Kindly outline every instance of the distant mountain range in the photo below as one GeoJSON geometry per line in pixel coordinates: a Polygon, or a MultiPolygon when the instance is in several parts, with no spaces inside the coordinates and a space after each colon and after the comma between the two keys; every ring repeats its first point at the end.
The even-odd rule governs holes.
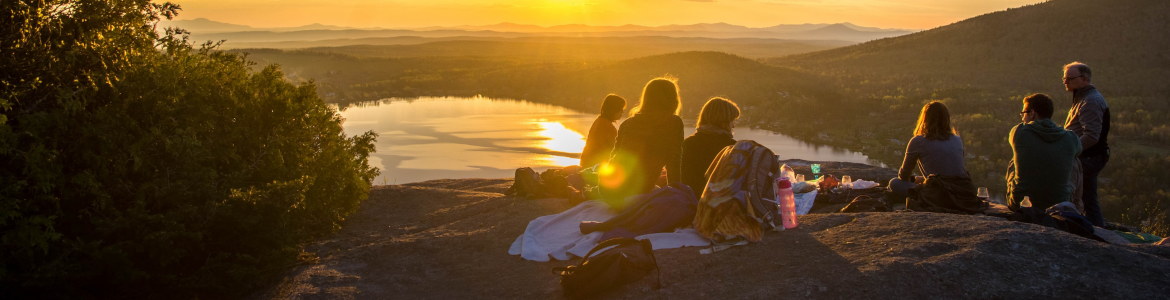
{"type": "Polygon", "coordinates": [[[686,25],[643,26],[630,24],[619,26],[596,26],[580,24],[573,24],[550,26],[542,26],[511,23],[507,22],[491,25],[436,26],[413,28],[384,28],[380,27],[364,28],[336,26],[317,23],[294,27],[276,27],[260,28],[249,26],[215,21],[204,18],[198,18],[189,20],[162,21],[162,25],[180,27],[196,33],[236,32],[245,31],[267,31],[280,32],[310,30],[326,30],[365,29],[369,30],[396,29],[420,31],[453,30],[546,33],[555,32],[566,33],[593,32],[636,31],[697,31],[720,32],[789,32],[808,31],[836,25],[843,26],[857,31],[868,32],[908,32],[921,31],[917,29],[908,29],[865,27],[850,23],[788,24],[757,28],[725,23],[702,23],[686,25]]]}
{"type": "Polygon", "coordinates": [[[204,18],[197,18],[188,20],[168,20],[160,21],[160,27],[177,27],[182,28],[197,34],[231,32],[260,31],[282,32],[310,30],[333,30],[354,29],[356,28],[329,25],[325,25],[318,23],[293,27],[282,27],[260,28],[244,25],[219,22],[204,18]]]}
{"type": "Polygon", "coordinates": [[[203,18],[190,20],[162,21],[161,27],[178,27],[190,31],[196,40],[226,40],[230,43],[309,41],[395,37],[410,36],[436,38],[463,37],[531,37],[548,36],[603,37],[661,36],[672,37],[733,38],[755,38],[801,40],[834,40],[852,42],[862,42],[912,33],[916,30],[864,27],[849,23],[827,24],[792,24],[755,28],[724,23],[706,23],[686,25],[645,26],[635,25],[609,26],[596,26],[575,24],[544,27],[540,26],[509,23],[479,26],[430,27],[401,29],[371,28],[358,28],[316,24],[294,27],[262,28],[219,22],[203,18]]]}
{"type": "Polygon", "coordinates": [[[513,32],[553,33],[604,32],[671,31],[739,32],[795,32],[815,30],[831,26],[843,26],[860,32],[912,32],[917,30],[903,29],[890,29],[860,26],[850,23],[826,24],[785,24],[768,27],[756,28],[724,23],[704,23],[684,25],[647,26],[633,25],[611,26],[595,26],[579,24],[560,25],[547,27],[509,23],[500,23],[500,24],[480,26],[430,27],[418,28],[413,30],[441,30],[445,29],[476,30],[483,30],[513,32]]]}
{"type": "Polygon", "coordinates": [[[387,37],[346,40],[252,43],[234,43],[228,45],[235,50],[259,53],[261,49],[300,49],[315,53],[337,53],[363,57],[401,58],[408,57],[484,57],[520,59],[530,61],[595,61],[628,59],[669,53],[693,51],[717,51],[754,59],[810,52],[846,46],[853,43],[838,41],[798,41],[771,39],[724,39],[657,37],[602,37],[592,38],[570,37],[487,38],[475,37],[431,38],[409,37],[387,37]]]}

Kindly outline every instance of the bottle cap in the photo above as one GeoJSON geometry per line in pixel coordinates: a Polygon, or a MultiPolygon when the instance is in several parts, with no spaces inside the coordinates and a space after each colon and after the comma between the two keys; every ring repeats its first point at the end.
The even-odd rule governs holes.
{"type": "Polygon", "coordinates": [[[792,185],[788,177],[781,177],[777,182],[777,187],[780,189],[787,189],[792,187],[792,185]]]}

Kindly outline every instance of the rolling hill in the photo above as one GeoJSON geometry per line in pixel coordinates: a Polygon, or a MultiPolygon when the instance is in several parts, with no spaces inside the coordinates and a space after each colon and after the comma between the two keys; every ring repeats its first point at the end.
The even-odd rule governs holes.
{"type": "Polygon", "coordinates": [[[816,73],[839,74],[850,82],[883,81],[890,77],[904,82],[906,76],[918,81],[928,80],[959,85],[971,84],[982,87],[1038,91],[1049,91],[1060,88],[1061,66],[1072,61],[1082,61],[1094,67],[1096,83],[1110,87],[1111,94],[1170,94],[1170,85],[1164,84],[1164,78],[1170,78],[1170,39],[1166,38],[1170,28],[1170,2],[1157,0],[1054,0],[1033,5],[987,14],[938,28],[899,37],[878,40],[843,48],[765,60],[770,64],[808,70],[816,73]]]}

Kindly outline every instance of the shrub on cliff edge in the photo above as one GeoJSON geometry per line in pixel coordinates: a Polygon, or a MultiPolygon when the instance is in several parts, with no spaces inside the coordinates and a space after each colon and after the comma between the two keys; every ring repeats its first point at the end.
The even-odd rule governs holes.
{"type": "Polygon", "coordinates": [[[294,262],[300,241],[334,229],[365,199],[377,171],[366,163],[376,137],[372,132],[346,138],[338,114],[319,99],[312,83],[295,86],[287,82],[276,65],[253,73],[243,56],[218,52],[211,43],[194,48],[177,29],[159,35],[154,26],[160,18],[172,18],[180,7],[143,0],[17,0],[0,2],[0,289],[8,296],[134,298],[217,297],[238,295],[294,262]]]}

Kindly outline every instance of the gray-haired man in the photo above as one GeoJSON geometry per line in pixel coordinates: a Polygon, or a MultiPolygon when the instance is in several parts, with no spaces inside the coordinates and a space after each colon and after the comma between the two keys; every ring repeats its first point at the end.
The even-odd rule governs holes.
{"type": "Polygon", "coordinates": [[[1078,158],[1083,172],[1083,190],[1082,199],[1086,216],[1095,226],[1104,226],[1104,221],[1102,212],[1098,199],[1098,176],[1109,159],[1110,153],[1108,143],[1108,138],[1110,126],[1110,114],[1109,109],[1103,97],[1091,83],[1092,73],[1088,66],[1079,62],[1074,62],[1065,66],[1063,82],[1066,90],[1072,92],[1074,101],[1065,123],[1065,129],[1071,131],[1079,137],[1083,150],[1078,158]]]}

